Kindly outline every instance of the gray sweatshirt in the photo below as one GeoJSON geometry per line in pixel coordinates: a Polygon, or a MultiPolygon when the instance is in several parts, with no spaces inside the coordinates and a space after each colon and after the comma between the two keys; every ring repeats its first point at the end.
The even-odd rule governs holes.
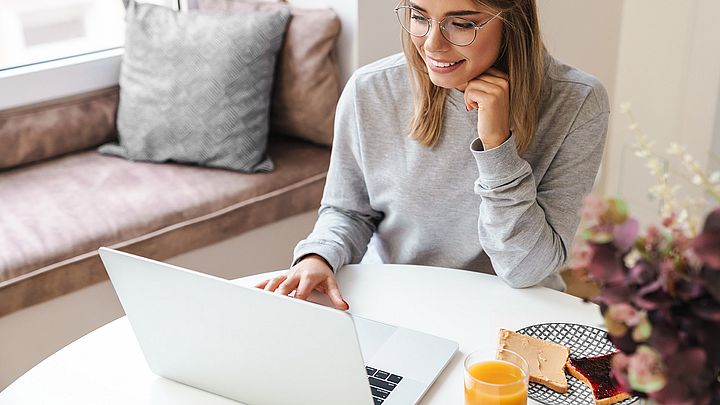
{"type": "Polygon", "coordinates": [[[496,148],[484,151],[477,133],[478,111],[466,111],[462,92],[452,88],[448,92],[441,138],[434,148],[428,148],[409,138],[407,130],[412,111],[410,76],[404,55],[400,53],[359,68],[348,81],[337,105],[331,161],[318,219],[311,234],[295,247],[293,263],[306,254],[319,254],[336,270],[344,264],[361,262],[372,236],[375,249],[384,263],[432,265],[496,274],[510,286],[519,288],[539,284],[561,290],[565,287],[558,271],[566,261],[577,226],[583,197],[591,190],[602,156],[608,124],[609,102],[604,86],[593,76],[561,63],[548,55],[547,70],[541,102],[541,115],[534,141],[522,156],[517,153],[514,136],[496,148]]]}

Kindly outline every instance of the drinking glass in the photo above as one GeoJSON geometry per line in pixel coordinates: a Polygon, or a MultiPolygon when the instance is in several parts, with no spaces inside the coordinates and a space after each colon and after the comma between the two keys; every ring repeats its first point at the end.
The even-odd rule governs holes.
{"type": "Polygon", "coordinates": [[[526,405],[529,377],[528,364],[525,359],[516,353],[506,349],[495,350],[495,357],[488,356],[488,352],[484,350],[471,353],[466,358],[464,363],[465,373],[464,389],[465,393],[465,405],[526,405]]]}

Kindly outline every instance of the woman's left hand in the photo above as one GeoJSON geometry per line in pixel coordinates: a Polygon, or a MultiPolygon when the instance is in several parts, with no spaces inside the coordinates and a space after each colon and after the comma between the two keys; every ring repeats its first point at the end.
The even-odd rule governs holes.
{"type": "Polygon", "coordinates": [[[485,150],[494,148],[505,142],[510,137],[509,118],[510,109],[509,100],[510,92],[508,75],[496,68],[492,67],[478,77],[468,82],[464,90],[464,97],[467,111],[478,109],[478,122],[477,127],[478,135],[482,142],[485,150]]]}

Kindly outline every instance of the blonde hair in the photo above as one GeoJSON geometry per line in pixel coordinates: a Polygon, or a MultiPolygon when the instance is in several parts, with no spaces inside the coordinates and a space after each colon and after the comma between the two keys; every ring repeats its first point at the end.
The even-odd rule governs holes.
{"type": "MultiPolygon", "coordinates": [[[[539,118],[540,102],[545,66],[546,49],[541,36],[535,0],[474,0],[483,7],[501,13],[498,17],[504,24],[501,48],[501,53],[495,65],[508,72],[510,85],[510,111],[509,124],[515,136],[516,146],[519,153],[523,153],[532,142],[539,118]]],[[[413,97],[414,112],[409,126],[410,138],[418,140],[423,146],[432,147],[438,142],[442,125],[447,89],[437,86],[431,82],[425,63],[412,42],[409,34],[402,29],[402,44],[410,72],[413,97]]]]}

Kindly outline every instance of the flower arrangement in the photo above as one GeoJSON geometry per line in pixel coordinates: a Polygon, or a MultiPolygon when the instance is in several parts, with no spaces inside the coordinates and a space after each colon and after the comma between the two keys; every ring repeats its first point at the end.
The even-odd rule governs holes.
{"type": "MultiPolygon", "coordinates": [[[[669,175],[652,150],[652,145],[633,120],[630,129],[639,133],[637,155],[648,159],[647,166],[659,183],[649,191],[661,200],[661,225],[650,225],[642,233],[638,221],[630,217],[626,204],[621,199],[603,199],[591,196],[586,198],[582,214],[582,241],[574,247],[571,268],[582,269],[598,284],[600,293],[592,301],[599,305],[611,340],[620,351],[613,359],[612,373],[626,390],[661,404],[720,404],[720,207],[708,214],[701,229],[691,204],[679,204],[674,197],[678,186],[671,186],[669,175]]],[[[706,193],[720,202],[720,192],[717,188],[718,175],[706,175],[688,153],[678,145],[671,145],[669,154],[680,157],[686,170],[690,172],[692,183],[704,186],[706,193]]]]}

